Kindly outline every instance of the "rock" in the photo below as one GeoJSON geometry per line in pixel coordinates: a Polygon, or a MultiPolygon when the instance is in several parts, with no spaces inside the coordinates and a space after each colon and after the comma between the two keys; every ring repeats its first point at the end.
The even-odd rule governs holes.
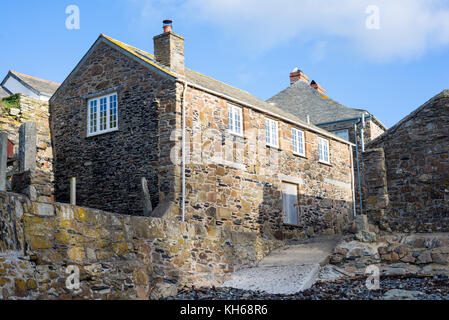
{"type": "Polygon", "coordinates": [[[425,295],[421,292],[417,291],[413,291],[396,289],[393,289],[386,292],[383,297],[383,300],[414,300],[423,299],[425,295]]]}
{"type": "Polygon", "coordinates": [[[356,258],[360,257],[364,255],[364,251],[360,248],[356,248],[352,250],[349,253],[349,257],[356,258]]]}
{"type": "Polygon", "coordinates": [[[402,262],[409,263],[415,263],[416,261],[416,259],[411,255],[407,255],[402,258],[401,259],[402,262]]]}
{"type": "Polygon", "coordinates": [[[330,256],[330,261],[328,261],[332,264],[338,264],[342,263],[345,259],[345,257],[343,255],[339,254],[334,254],[330,256]]]}
{"type": "Polygon", "coordinates": [[[417,238],[413,243],[413,247],[416,248],[425,248],[425,240],[422,238],[417,238]]]}
{"type": "Polygon", "coordinates": [[[342,256],[346,256],[349,250],[347,248],[337,247],[334,249],[334,253],[342,255],[342,256]]]}
{"type": "Polygon", "coordinates": [[[363,230],[361,231],[360,231],[355,235],[356,239],[362,242],[369,243],[376,242],[377,238],[376,234],[375,233],[363,230]]]}
{"type": "Polygon", "coordinates": [[[411,250],[410,248],[404,245],[401,245],[395,249],[395,251],[399,256],[399,258],[402,258],[406,256],[411,250]]]}
{"type": "Polygon", "coordinates": [[[427,251],[425,251],[418,256],[417,261],[418,264],[424,264],[431,263],[432,261],[432,259],[431,254],[427,251]]]}
{"type": "Polygon", "coordinates": [[[431,253],[431,256],[433,263],[446,265],[447,263],[448,265],[448,256],[444,254],[438,253],[431,253]]]}
{"type": "Polygon", "coordinates": [[[9,110],[9,114],[12,116],[16,116],[20,114],[20,109],[14,108],[10,108],[9,110]]]}
{"type": "Polygon", "coordinates": [[[398,254],[399,253],[393,252],[391,254],[391,261],[395,262],[399,261],[400,258],[398,254]]]}

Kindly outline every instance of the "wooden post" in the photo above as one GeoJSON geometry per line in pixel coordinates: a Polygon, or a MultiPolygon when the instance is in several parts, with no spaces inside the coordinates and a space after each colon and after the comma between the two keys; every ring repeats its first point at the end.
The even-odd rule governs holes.
{"type": "Polygon", "coordinates": [[[76,178],[74,177],[73,176],[70,180],[70,204],[72,205],[76,205],[76,178]]]}

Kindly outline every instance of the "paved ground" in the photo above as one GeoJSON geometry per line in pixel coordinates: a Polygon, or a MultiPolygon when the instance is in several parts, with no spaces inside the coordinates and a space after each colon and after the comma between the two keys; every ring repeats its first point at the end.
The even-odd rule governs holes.
{"type": "Polygon", "coordinates": [[[284,247],[276,250],[262,260],[257,267],[240,270],[231,274],[232,279],[223,283],[221,287],[227,287],[245,290],[264,291],[270,294],[293,294],[310,288],[316,281],[320,273],[321,266],[325,266],[330,255],[340,239],[336,237],[323,237],[301,242],[291,243],[284,247]]]}

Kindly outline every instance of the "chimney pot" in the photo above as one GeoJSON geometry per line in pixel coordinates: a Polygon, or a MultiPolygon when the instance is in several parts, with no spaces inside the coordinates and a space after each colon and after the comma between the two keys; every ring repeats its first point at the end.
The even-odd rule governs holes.
{"type": "Polygon", "coordinates": [[[172,20],[169,20],[167,19],[163,21],[163,27],[164,33],[171,32],[172,32],[172,20]]]}
{"type": "Polygon", "coordinates": [[[295,68],[290,74],[290,85],[292,85],[298,81],[302,81],[308,83],[309,83],[309,79],[299,68],[295,68]]]}
{"type": "Polygon", "coordinates": [[[324,95],[325,93],[324,87],[323,89],[315,80],[312,80],[312,82],[310,84],[311,87],[315,89],[320,93],[324,95]]]}

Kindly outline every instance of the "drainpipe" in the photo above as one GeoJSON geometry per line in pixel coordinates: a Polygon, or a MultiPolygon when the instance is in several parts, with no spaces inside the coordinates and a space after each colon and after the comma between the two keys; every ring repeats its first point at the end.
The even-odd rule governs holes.
{"type": "Polygon", "coordinates": [[[357,215],[356,208],[355,190],[355,186],[354,167],[353,150],[353,146],[349,146],[350,151],[351,169],[351,174],[352,192],[353,205],[353,209],[354,219],[357,215]]]}
{"type": "Polygon", "coordinates": [[[361,130],[360,128],[361,140],[361,147],[363,153],[365,150],[364,134],[365,124],[365,114],[362,114],[361,123],[362,121],[361,130]]]}
{"type": "Polygon", "coordinates": [[[362,196],[361,186],[360,169],[359,153],[358,148],[357,128],[357,124],[360,123],[360,119],[358,122],[354,124],[355,137],[356,147],[357,166],[358,185],[359,192],[360,206],[360,211],[361,215],[363,215],[362,196]]]}
{"type": "Polygon", "coordinates": [[[185,213],[186,191],[186,137],[186,94],[188,83],[185,81],[180,80],[180,82],[182,82],[184,86],[183,90],[182,105],[182,222],[186,221],[185,220],[185,213]]]}

